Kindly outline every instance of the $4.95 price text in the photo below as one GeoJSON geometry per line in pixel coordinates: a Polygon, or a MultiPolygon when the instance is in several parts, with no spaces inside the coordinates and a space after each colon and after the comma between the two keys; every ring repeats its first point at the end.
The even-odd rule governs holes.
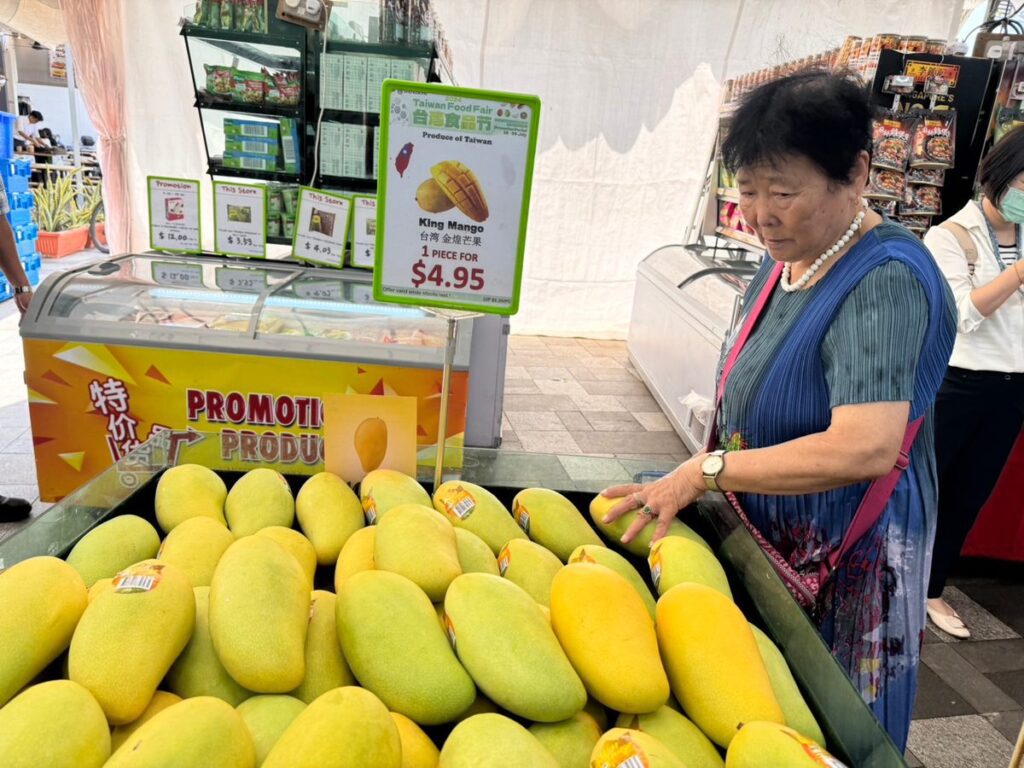
{"type": "Polygon", "coordinates": [[[430,283],[438,287],[462,289],[468,288],[474,291],[483,290],[485,283],[483,268],[470,268],[462,266],[455,267],[450,276],[446,276],[442,264],[436,264],[428,268],[423,260],[419,260],[412,265],[412,277],[411,282],[414,287],[419,287],[425,283],[430,283]]]}

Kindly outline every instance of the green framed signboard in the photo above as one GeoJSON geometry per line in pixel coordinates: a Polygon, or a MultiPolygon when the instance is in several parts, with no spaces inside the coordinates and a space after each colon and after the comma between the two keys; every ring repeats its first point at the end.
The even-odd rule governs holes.
{"type": "Polygon", "coordinates": [[[199,180],[152,176],[147,176],[147,191],[149,211],[149,240],[151,249],[176,253],[201,253],[200,184],[199,180]]]}
{"type": "Polygon", "coordinates": [[[541,100],[534,96],[392,80],[383,84],[373,292],[375,300],[512,316],[518,309],[527,223],[541,100]]]}
{"type": "Polygon", "coordinates": [[[215,230],[214,251],[229,256],[238,256],[266,259],[267,225],[266,221],[267,201],[267,186],[259,185],[213,181],[215,230]]]}

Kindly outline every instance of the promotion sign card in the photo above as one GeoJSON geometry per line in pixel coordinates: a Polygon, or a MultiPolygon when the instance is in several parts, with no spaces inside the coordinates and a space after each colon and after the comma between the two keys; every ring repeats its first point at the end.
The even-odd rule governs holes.
{"type": "Polygon", "coordinates": [[[196,180],[149,176],[147,180],[149,205],[150,237],[150,249],[169,252],[196,253],[201,252],[200,197],[200,182],[196,180]]]}
{"type": "Polygon", "coordinates": [[[377,196],[366,196],[356,195],[354,201],[351,258],[351,266],[372,269],[374,266],[377,225],[377,196]]]}
{"type": "Polygon", "coordinates": [[[213,185],[215,221],[215,251],[222,254],[255,258],[266,258],[267,229],[266,224],[267,186],[214,181],[213,185]]]}
{"type": "Polygon", "coordinates": [[[374,286],[376,300],[512,315],[518,308],[526,227],[540,107],[538,97],[401,81],[387,80],[383,87],[374,286]]]}
{"type": "Polygon", "coordinates": [[[324,458],[326,470],[337,475],[347,482],[358,482],[369,472],[379,468],[391,469],[413,477],[416,476],[417,422],[417,397],[352,394],[329,394],[324,397],[324,458]]]}
{"type": "Polygon", "coordinates": [[[293,238],[293,256],[316,264],[339,268],[343,265],[344,251],[347,240],[352,203],[349,196],[303,187],[300,191],[293,238]]]}

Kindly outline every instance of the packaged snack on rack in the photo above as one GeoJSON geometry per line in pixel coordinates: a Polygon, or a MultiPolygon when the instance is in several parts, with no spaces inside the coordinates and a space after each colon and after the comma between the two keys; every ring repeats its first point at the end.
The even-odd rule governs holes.
{"type": "Polygon", "coordinates": [[[911,148],[910,166],[914,168],[950,168],[954,167],[955,112],[951,110],[926,112],[914,126],[911,148]]]}
{"type": "Polygon", "coordinates": [[[936,215],[941,213],[941,191],[938,187],[926,185],[908,184],[900,208],[900,215],[936,215]]]}
{"type": "Polygon", "coordinates": [[[910,168],[907,173],[907,183],[911,184],[928,185],[936,187],[943,187],[945,180],[945,170],[937,168],[910,168]]]}
{"type": "Polygon", "coordinates": [[[898,222],[908,229],[915,232],[925,232],[931,227],[931,216],[927,215],[902,215],[898,217],[898,222]]]}
{"type": "Polygon", "coordinates": [[[232,30],[235,26],[235,0],[221,0],[220,13],[220,28],[226,30],[232,30]]]}
{"type": "Polygon", "coordinates": [[[234,83],[232,97],[235,102],[249,104],[262,104],[264,100],[265,80],[262,72],[256,72],[232,69],[232,76],[234,83]]]}
{"type": "Polygon", "coordinates": [[[234,81],[231,68],[226,66],[206,65],[204,67],[206,74],[206,90],[207,94],[212,96],[229,97],[233,96],[234,86],[234,81]]]}
{"type": "Polygon", "coordinates": [[[875,199],[869,201],[871,207],[879,213],[890,218],[897,216],[897,209],[898,201],[894,200],[881,200],[875,199]]]}
{"type": "Polygon", "coordinates": [[[875,167],[901,171],[906,169],[910,153],[910,145],[914,122],[913,116],[885,111],[879,111],[872,122],[872,149],[871,164],[875,167]]]}
{"type": "Polygon", "coordinates": [[[905,189],[905,175],[902,171],[880,168],[871,168],[867,188],[863,196],[870,199],[893,200],[902,200],[905,189]]]}

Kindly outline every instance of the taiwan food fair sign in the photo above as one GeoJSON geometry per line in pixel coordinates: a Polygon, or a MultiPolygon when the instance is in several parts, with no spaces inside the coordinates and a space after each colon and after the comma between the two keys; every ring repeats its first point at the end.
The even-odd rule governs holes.
{"type": "Polygon", "coordinates": [[[507,315],[518,310],[524,248],[540,106],[538,97],[429,84],[387,80],[383,87],[374,290],[375,300],[507,315]]]}

